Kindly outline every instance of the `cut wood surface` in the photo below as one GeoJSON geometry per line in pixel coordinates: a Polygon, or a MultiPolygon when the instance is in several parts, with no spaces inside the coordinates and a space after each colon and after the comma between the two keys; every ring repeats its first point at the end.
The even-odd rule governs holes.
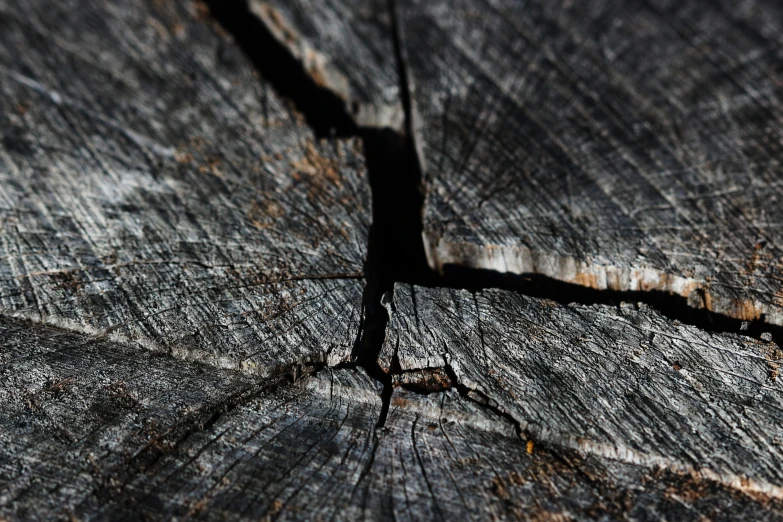
{"type": "Polygon", "coordinates": [[[175,359],[70,332],[13,319],[0,319],[3,359],[0,364],[0,515],[13,519],[142,520],[186,519],[207,520],[444,520],[614,518],[659,519],[661,514],[683,520],[699,520],[700,515],[723,521],[740,514],[754,520],[771,519],[781,508],[778,498],[749,495],[710,478],[575,452],[558,446],[545,447],[519,439],[512,423],[451,389],[425,396],[397,388],[385,427],[375,428],[381,408],[380,386],[360,371],[327,369],[282,387],[280,378],[258,382],[239,373],[175,359]]]}
{"type": "Polygon", "coordinates": [[[369,190],[359,141],[317,142],[308,127],[257,75],[239,50],[193,3],[122,2],[0,2],[0,131],[0,312],[143,345],[151,349],[262,375],[293,362],[338,362],[347,360],[359,333],[364,264],[370,216],[369,190]]]}
{"type": "Polygon", "coordinates": [[[413,374],[445,368],[480,401],[487,402],[513,418],[534,443],[553,444],[610,459],[710,479],[748,493],[783,498],[783,475],[779,465],[782,455],[783,381],[777,377],[783,352],[774,344],[737,335],[708,333],[693,327],[672,322],[647,307],[565,306],[497,289],[478,292],[397,285],[391,303],[388,335],[379,359],[383,367],[413,374]]]}
{"type": "MultiPolygon", "coordinates": [[[[375,255],[368,257],[372,204],[361,139],[320,139],[280,89],[289,73],[260,65],[298,62],[313,84],[293,87],[292,101],[333,91],[368,142],[369,165],[398,165],[403,133],[411,129],[427,187],[422,238],[432,268],[457,266],[545,276],[602,290],[660,290],[686,296],[689,304],[737,317],[783,324],[779,191],[783,8],[770,0],[680,4],[664,1],[371,0],[235,0],[224,11],[265,24],[264,49],[249,49],[252,35],[236,35],[252,61],[200,1],[116,0],[0,0],[0,520],[687,520],[783,520],[783,387],[779,375],[783,351],[773,342],[681,324],[644,305],[564,305],[500,289],[475,291],[396,284],[383,298],[390,320],[369,299],[391,287],[388,262],[376,259],[394,216],[382,215],[373,227],[375,255]],[[372,127],[400,132],[385,146],[372,127]]],[[[373,194],[385,214],[399,194],[373,194]]]]}
{"type": "Polygon", "coordinates": [[[783,112],[783,40],[781,3],[766,0],[747,3],[595,0],[565,4],[558,2],[475,1],[439,2],[399,0],[399,15],[415,109],[416,136],[430,188],[425,206],[424,233],[430,264],[437,269],[452,264],[516,273],[535,273],[598,289],[666,291],[688,298],[689,304],[742,319],[760,319],[783,325],[782,303],[783,247],[780,174],[783,137],[779,123],[783,112]]]}
{"type": "Polygon", "coordinates": [[[174,359],[168,356],[21,320],[2,318],[0,322],[0,518],[7,516],[17,520],[44,520],[67,519],[79,505],[98,491],[120,489],[128,475],[139,473],[193,432],[201,429],[228,407],[259,389],[261,385],[238,373],[174,359]]]}
{"type": "Polygon", "coordinates": [[[381,406],[375,384],[360,372],[327,370],[293,387],[264,396],[230,412],[155,463],[146,474],[131,479],[119,494],[98,495],[85,511],[97,519],[120,520],[135,517],[140,512],[151,518],[172,517],[205,520],[261,519],[300,520],[485,520],[603,518],[657,519],[665,516],[683,520],[698,520],[703,514],[717,520],[739,515],[770,520],[782,505],[778,499],[743,494],[712,480],[592,457],[581,457],[574,452],[530,447],[513,434],[513,425],[453,391],[424,396],[399,389],[394,392],[390,413],[383,430],[374,427],[381,406]]]}
{"type": "MultiPolygon", "coordinates": [[[[398,0],[389,4],[395,11],[405,77],[411,94],[412,129],[427,187],[423,236],[429,264],[440,271],[452,265],[519,274],[537,274],[596,289],[669,292],[686,298],[689,305],[746,320],[760,319],[783,326],[783,235],[779,175],[782,137],[779,124],[783,113],[783,11],[779,2],[768,0],[675,3],[667,0],[560,2],[500,0],[419,1],[398,0]]],[[[333,62],[361,59],[360,71],[391,71],[395,64],[368,57],[369,50],[395,38],[382,22],[362,24],[377,29],[376,36],[351,40],[350,50],[333,43],[333,34],[355,31],[349,18],[323,28],[319,23],[323,9],[286,15],[294,33],[306,33],[308,45],[333,62]]],[[[380,101],[388,86],[389,72],[355,83],[380,101]]],[[[330,2],[329,13],[350,8],[351,2],[330,2]]],[[[295,54],[299,40],[289,40],[289,48],[295,54]]],[[[377,18],[385,20],[389,13],[379,8],[377,18]]],[[[280,11],[284,2],[270,2],[280,11]]]]}

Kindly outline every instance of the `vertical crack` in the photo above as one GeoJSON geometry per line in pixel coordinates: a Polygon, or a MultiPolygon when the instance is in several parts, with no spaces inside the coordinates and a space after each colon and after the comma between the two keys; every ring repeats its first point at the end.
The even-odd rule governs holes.
{"type": "MultiPolygon", "coordinates": [[[[396,377],[401,373],[397,362],[387,374],[377,361],[385,339],[389,316],[381,301],[384,294],[393,292],[395,282],[475,291],[491,288],[499,288],[568,305],[572,303],[619,306],[620,302],[643,302],[669,319],[692,325],[707,331],[737,333],[763,340],[783,341],[783,327],[767,324],[763,318],[756,321],[744,321],[690,306],[684,297],[664,292],[597,290],[535,274],[517,275],[450,265],[445,265],[438,274],[427,263],[422,237],[425,194],[424,178],[416,141],[412,89],[405,59],[403,36],[396,0],[385,0],[391,23],[391,33],[404,116],[404,132],[358,126],[341,98],[327,88],[317,84],[297,59],[248,8],[246,0],[206,0],[212,15],[234,38],[266,81],[283,97],[291,101],[318,137],[357,137],[362,141],[372,198],[372,220],[364,269],[363,320],[352,353],[352,365],[360,367],[383,386],[381,411],[377,425],[382,428],[387,417],[396,377]]],[[[523,435],[518,422],[457,381],[455,373],[447,366],[445,370],[461,395],[490,409],[514,423],[519,434],[523,435]]]]}

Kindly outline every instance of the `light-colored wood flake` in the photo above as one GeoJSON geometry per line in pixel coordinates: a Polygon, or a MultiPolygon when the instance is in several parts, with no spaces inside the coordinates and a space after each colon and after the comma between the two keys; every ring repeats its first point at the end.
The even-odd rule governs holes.
{"type": "MultiPolygon", "coordinates": [[[[661,291],[685,298],[688,304],[744,320],[762,320],[782,326],[783,245],[780,182],[783,33],[780,3],[769,0],[676,3],[666,0],[561,2],[501,0],[395,0],[375,9],[373,18],[336,17],[334,13],[353,9],[353,2],[336,2],[311,10],[308,2],[270,2],[299,37],[289,39],[292,54],[299,48],[313,49],[325,62],[349,64],[359,78],[344,77],[349,86],[325,84],[338,93],[356,88],[377,102],[387,104],[393,74],[411,92],[410,125],[428,191],[424,212],[423,239],[430,267],[447,272],[455,266],[519,274],[536,274],[595,289],[623,291],[661,291]],[[376,50],[393,44],[395,31],[401,48],[401,67],[376,50]],[[386,27],[393,8],[397,25],[386,27]]],[[[274,17],[261,17],[273,33],[277,31],[274,17]]]]}
{"type": "Polygon", "coordinates": [[[781,4],[765,0],[744,3],[594,0],[568,3],[501,0],[442,2],[399,0],[397,4],[413,101],[416,139],[430,189],[426,200],[423,233],[430,266],[443,270],[453,265],[519,274],[537,274],[596,289],[667,292],[687,298],[688,304],[737,318],[783,324],[781,303],[783,247],[780,182],[783,104],[781,4]]]}

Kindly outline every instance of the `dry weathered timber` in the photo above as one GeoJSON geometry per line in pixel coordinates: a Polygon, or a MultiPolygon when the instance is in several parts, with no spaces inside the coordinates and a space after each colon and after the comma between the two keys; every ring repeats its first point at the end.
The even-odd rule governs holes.
{"type": "Polygon", "coordinates": [[[346,110],[358,125],[370,127],[387,127],[397,130],[403,130],[404,114],[400,93],[392,34],[392,19],[386,0],[353,0],[330,2],[311,0],[241,0],[246,2],[248,11],[259,18],[279,42],[286,48],[318,86],[328,88],[344,101],[346,110]]]}
{"type": "Polygon", "coordinates": [[[190,518],[204,520],[305,520],[540,519],[544,517],[655,520],[685,520],[776,519],[783,510],[779,497],[726,483],[708,473],[605,457],[593,451],[576,450],[538,439],[531,443],[517,437],[514,424],[449,388],[425,396],[399,388],[394,391],[385,427],[375,428],[381,409],[380,386],[359,371],[324,369],[314,377],[305,377],[290,385],[285,375],[258,381],[249,376],[23,320],[0,318],[0,516],[10,519],[161,520],[190,518]]]}
{"type": "Polygon", "coordinates": [[[0,312],[144,346],[220,366],[263,375],[294,362],[346,361],[359,333],[363,269],[370,215],[369,191],[358,141],[316,142],[310,129],[262,81],[230,39],[204,17],[198,3],[136,0],[129,2],[67,2],[36,0],[26,3],[0,0],[0,312]]]}
{"type": "MultiPolygon", "coordinates": [[[[396,0],[396,12],[402,55],[412,100],[412,129],[427,185],[423,236],[430,266],[440,270],[456,265],[521,274],[534,273],[593,288],[626,291],[658,290],[684,296],[690,304],[742,319],[760,319],[783,325],[782,291],[783,249],[780,172],[783,83],[783,8],[773,0],[677,2],[658,0],[564,2],[500,0],[396,0]]],[[[394,65],[367,53],[391,38],[383,23],[364,20],[362,26],[379,29],[375,38],[352,39],[349,46],[334,42],[334,34],[352,34],[351,21],[327,27],[318,22],[327,14],[350,8],[353,2],[330,2],[328,7],[290,15],[293,32],[307,33],[307,43],[332,62],[351,62],[360,71],[391,71],[394,65]]],[[[357,82],[367,94],[385,92],[390,72],[382,72],[373,87],[357,82]]],[[[379,19],[387,20],[387,12],[377,9],[379,19]]],[[[285,2],[272,2],[278,10],[285,2]]]]}
{"type": "Polygon", "coordinates": [[[462,290],[430,289],[397,284],[392,302],[387,303],[391,314],[388,336],[381,353],[381,365],[404,373],[445,368],[479,401],[486,402],[511,416],[532,442],[567,447],[585,454],[713,480],[737,490],[779,499],[783,497],[782,457],[783,381],[777,377],[783,352],[775,344],[731,334],[713,334],[668,320],[645,306],[565,306],[497,289],[472,293],[462,290]]]}
{"type": "Polygon", "coordinates": [[[783,101],[783,11],[779,2],[761,0],[739,4],[726,1],[693,2],[596,0],[573,2],[494,0],[425,1],[401,0],[397,2],[414,107],[416,139],[430,188],[425,206],[424,238],[430,264],[437,269],[452,264],[521,274],[535,273],[598,289],[666,291],[688,298],[689,304],[743,319],[762,319],[782,325],[783,221],[780,184],[783,101]]]}
{"type": "Polygon", "coordinates": [[[9,517],[14,520],[43,520],[66,519],[80,503],[98,491],[120,488],[125,476],[139,473],[194,431],[215,420],[220,413],[283,378],[255,382],[239,373],[174,359],[168,356],[18,319],[0,318],[0,518],[9,517]]]}
{"type": "MultiPolygon", "coordinates": [[[[396,373],[390,411],[382,428],[381,386],[359,370],[324,368],[314,377],[308,364],[345,362],[358,335],[369,200],[356,142],[314,142],[313,133],[255,76],[230,39],[203,17],[201,4],[134,0],[127,2],[0,2],[0,519],[401,519],[781,519],[779,348],[770,343],[704,333],[669,321],[646,308],[566,307],[501,291],[471,293],[399,286],[391,304],[392,322],[380,363],[396,373]]],[[[773,190],[777,71],[768,67],[777,58],[775,6],[673,11],[674,7],[588,1],[575,7],[528,4],[526,10],[498,2],[400,3],[400,27],[414,94],[417,138],[431,186],[424,232],[473,238],[479,225],[517,245],[531,215],[548,223],[560,264],[614,262],[632,274],[618,288],[660,289],[703,296],[701,304],[745,318],[758,313],[727,309],[715,278],[744,261],[736,255],[749,240],[754,253],[739,284],[764,297],[775,276],[775,208],[759,218],[761,190],[773,190]],[[637,215],[676,210],[678,222],[652,224],[637,215]],[[767,231],[753,240],[719,233],[728,227],[745,234],[748,222],[767,231]],[[736,200],[714,190],[725,181],[749,186],[736,200]],[[627,243],[664,267],[636,264],[627,243]],[[671,255],[664,247],[696,238],[683,254],[671,255]],[[671,207],[647,208],[651,190],[671,207]],[[568,204],[558,200],[561,179],[569,180],[568,204]],[[651,49],[667,63],[639,60],[651,49]],[[459,198],[473,193],[474,207],[460,207],[459,198]],[[608,226],[599,239],[589,218],[608,226]],[[629,194],[639,194],[641,204],[625,208],[629,194]],[[578,233],[561,234],[561,221],[574,228],[578,233]],[[725,257],[704,253],[714,243],[725,257]],[[520,37],[528,28],[540,43],[520,37]],[[707,208],[715,221],[697,220],[707,208]]],[[[400,127],[399,107],[393,79],[389,12],[376,6],[269,2],[253,8],[318,84],[337,91],[361,125],[400,127]],[[332,41],[319,56],[320,38],[332,31],[332,41]]],[[[600,273],[571,279],[601,289],[600,273]]],[[[476,265],[476,252],[448,262],[476,265]]],[[[542,256],[545,233],[531,225],[542,256]]]]}
{"type": "Polygon", "coordinates": [[[769,519],[781,507],[778,499],[744,494],[713,480],[590,456],[583,457],[566,448],[530,446],[516,435],[510,422],[450,390],[425,396],[396,389],[385,428],[375,428],[381,406],[379,386],[359,371],[326,369],[289,386],[273,386],[276,382],[252,383],[247,376],[137,350],[59,330],[2,319],[3,348],[13,353],[12,362],[2,366],[0,419],[1,455],[0,515],[15,519],[143,520],[186,519],[211,520],[458,520],[569,518],[699,519],[703,514],[717,520],[740,514],[756,520],[769,519]],[[83,359],[91,362],[92,372],[82,373],[83,359]]]}

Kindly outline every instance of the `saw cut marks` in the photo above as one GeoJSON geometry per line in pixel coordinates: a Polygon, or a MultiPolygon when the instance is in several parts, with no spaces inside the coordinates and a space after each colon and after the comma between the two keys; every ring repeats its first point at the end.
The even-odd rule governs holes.
{"type": "Polygon", "coordinates": [[[511,416],[534,443],[566,447],[590,455],[715,481],[738,491],[780,498],[783,494],[780,421],[783,414],[783,382],[777,377],[783,352],[775,344],[735,335],[713,334],[668,320],[645,306],[565,306],[497,289],[477,292],[397,285],[391,302],[389,331],[379,359],[382,367],[408,373],[445,368],[469,396],[511,416]]]}
{"type": "Polygon", "coordinates": [[[593,0],[563,4],[559,2],[496,0],[425,1],[401,0],[397,2],[406,65],[412,92],[415,135],[429,189],[425,205],[424,239],[430,265],[443,271],[454,265],[519,274],[538,274],[591,288],[624,291],[664,291],[687,298],[689,304],[738,318],[783,324],[781,303],[783,247],[780,173],[783,83],[780,3],[761,0],[736,5],[729,2],[694,2],[593,0]]]}
{"type": "Polygon", "coordinates": [[[401,99],[393,39],[393,24],[386,0],[353,0],[330,2],[307,0],[240,0],[246,3],[248,11],[262,22],[274,37],[302,67],[316,85],[330,90],[344,102],[346,111],[358,126],[379,128],[386,127],[401,131],[404,124],[404,112],[401,99]]]}
{"type": "Polygon", "coordinates": [[[210,20],[199,3],[153,2],[34,2],[0,2],[0,313],[141,345],[218,366],[264,375],[294,362],[339,362],[347,359],[359,333],[363,269],[370,218],[370,196],[358,141],[317,141],[302,120],[272,92],[226,35],[210,20]]]}

